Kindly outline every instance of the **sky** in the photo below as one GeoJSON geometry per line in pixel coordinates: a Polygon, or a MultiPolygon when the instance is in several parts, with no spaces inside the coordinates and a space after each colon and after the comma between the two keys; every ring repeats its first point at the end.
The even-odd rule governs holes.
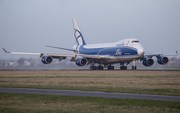
{"type": "MultiPolygon", "coordinates": [[[[180,52],[180,0],[0,0],[0,46],[5,48],[6,50],[16,52],[28,52],[39,53],[43,52],[52,53],[72,53],[68,51],[44,47],[47,45],[68,48],[72,49],[73,45],[75,45],[75,40],[73,32],[72,18],[76,18],[85,40],[87,44],[115,42],[123,39],[130,38],[134,38],[138,39],[144,48],[146,53],[172,53],[176,50],[180,52]]],[[[1,48],[0,53],[0,59],[21,58],[21,57],[30,58],[39,58],[39,56],[13,55],[9,54],[5,54],[1,48]]]]}

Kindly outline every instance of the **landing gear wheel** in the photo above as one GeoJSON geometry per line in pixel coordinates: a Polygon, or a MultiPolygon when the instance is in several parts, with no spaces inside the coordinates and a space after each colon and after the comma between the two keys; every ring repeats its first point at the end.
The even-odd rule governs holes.
{"type": "Polygon", "coordinates": [[[120,70],[127,70],[127,66],[120,66],[120,70]]]}
{"type": "Polygon", "coordinates": [[[96,66],[90,66],[90,70],[96,70],[96,66]]]}
{"type": "Polygon", "coordinates": [[[114,66],[111,66],[111,70],[114,70],[114,66]]]}
{"type": "Polygon", "coordinates": [[[90,68],[91,71],[93,69],[91,65],[90,68]]]}
{"type": "Polygon", "coordinates": [[[132,66],[132,70],[136,70],[138,68],[136,66],[132,66]]]}
{"type": "Polygon", "coordinates": [[[97,66],[96,69],[99,70],[103,70],[103,66],[97,66]]]}
{"type": "Polygon", "coordinates": [[[110,70],[114,70],[114,66],[108,66],[107,69],[110,70]]]}

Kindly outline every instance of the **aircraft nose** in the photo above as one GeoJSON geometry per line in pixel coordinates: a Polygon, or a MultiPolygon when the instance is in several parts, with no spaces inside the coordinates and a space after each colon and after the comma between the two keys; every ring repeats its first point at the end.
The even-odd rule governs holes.
{"type": "Polygon", "coordinates": [[[143,48],[139,48],[138,50],[138,54],[139,56],[143,56],[144,54],[144,49],[143,48]]]}

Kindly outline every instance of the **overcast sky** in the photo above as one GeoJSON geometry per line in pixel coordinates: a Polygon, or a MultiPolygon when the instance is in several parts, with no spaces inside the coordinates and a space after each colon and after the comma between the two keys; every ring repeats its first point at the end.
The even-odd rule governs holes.
{"type": "MultiPolygon", "coordinates": [[[[65,53],[72,53],[67,51],[49,48],[48,48],[43,45],[59,46],[57,47],[71,48],[75,43],[75,39],[73,33],[72,18],[76,18],[83,35],[87,44],[98,43],[116,42],[122,39],[129,38],[137,38],[143,46],[147,54],[148,53],[172,53],[176,50],[180,51],[180,0],[0,0],[0,46],[3,47],[9,51],[22,52],[36,52],[65,53]]],[[[29,56],[15,55],[5,54],[1,48],[0,53],[0,59],[15,58],[25,57],[29,58],[33,56],[29,56]]],[[[36,58],[40,58],[37,55],[36,58]]]]}

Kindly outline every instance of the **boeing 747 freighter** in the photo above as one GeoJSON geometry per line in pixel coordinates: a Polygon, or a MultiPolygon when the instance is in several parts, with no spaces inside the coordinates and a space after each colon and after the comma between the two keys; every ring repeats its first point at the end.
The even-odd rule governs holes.
{"type": "Polygon", "coordinates": [[[168,63],[168,57],[165,56],[173,56],[178,55],[178,54],[177,50],[175,53],[171,54],[145,54],[145,52],[142,46],[139,41],[139,40],[131,38],[132,39],[125,39],[114,43],[94,44],[86,44],[82,34],[76,21],[76,19],[73,19],[73,24],[75,40],[76,40],[76,45],[73,46],[73,49],[61,48],[62,47],[46,46],[48,47],[66,50],[75,52],[72,54],[63,54],[59,53],[55,54],[49,53],[32,53],[14,52],[10,52],[6,51],[3,47],[3,49],[6,53],[17,54],[35,55],[39,55],[42,59],[42,63],[46,64],[50,64],[53,60],[54,59],[59,59],[59,61],[68,57],[72,57],[70,61],[75,61],[76,65],[81,66],[90,65],[90,70],[102,70],[107,67],[108,70],[114,70],[114,68],[113,64],[118,63],[120,64],[120,69],[123,70],[127,70],[127,65],[131,62],[133,63],[132,70],[136,70],[137,68],[138,67],[134,64],[139,60],[143,62],[141,63],[145,66],[152,66],[154,63],[154,59],[153,61],[152,57],[156,57],[159,64],[163,65],[168,63]],[[94,66],[97,64],[99,66],[94,66]]]}

